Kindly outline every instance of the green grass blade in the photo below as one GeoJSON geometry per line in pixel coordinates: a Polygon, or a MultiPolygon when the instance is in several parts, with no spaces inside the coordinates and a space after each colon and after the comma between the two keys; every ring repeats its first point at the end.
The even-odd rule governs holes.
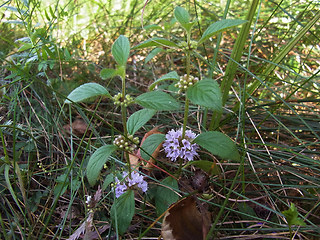
{"type": "MultiPolygon", "coordinates": [[[[222,106],[224,106],[229,96],[229,91],[233,82],[234,77],[238,68],[237,62],[239,62],[244,50],[245,43],[250,32],[250,28],[257,8],[259,1],[257,0],[253,0],[250,8],[248,12],[246,17],[247,23],[243,24],[234,46],[230,59],[226,68],[225,75],[221,84],[222,100],[222,106]]],[[[216,113],[216,115],[212,118],[210,123],[209,130],[215,129],[217,125],[220,121],[222,113],[216,113]]]]}
{"type": "MultiPolygon", "coordinates": [[[[312,27],[317,23],[320,18],[320,11],[318,11],[311,21],[306,24],[289,43],[284,46],[282,50],[278,53],[274,59],[270,62],[262,73],[262,75],[268,77],[270,74],[278,65],[296,45],[298,41],[300,41],[310,29],[312,27]]],[[[248,93],[251,94],[260,86],[260,82],[259,81],[255,81],[248,89],[248,93]]]]}
{"type": "Polygon", "coordinates": [[[221,85],[221,89],[223,93],[222,99],[222,103],[224,106],[229,96],[229,91],[233,82],[234,77],[237,70],[237,65],[234,61],[239,62],[242,55],[247,38],[250,32],[250,28],[259,2],[258,0],[253,0],[251,4],[250,8],[245,19],[249,21],[243,25],[235,43],[233,50],[231,54],[231,58],[229,61],[226,69],[224,78],[221,85]]]}

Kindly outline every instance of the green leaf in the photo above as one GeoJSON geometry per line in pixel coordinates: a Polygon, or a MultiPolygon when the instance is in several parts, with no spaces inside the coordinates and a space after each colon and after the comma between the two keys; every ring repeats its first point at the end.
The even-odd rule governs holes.
{"type": "Polygon", "coordinates": [[[156,37],[147,40],[141,43],[134,47],[132,48],[135,49],[140,49],[150,47],[160,47],[158,46],[165,47],[174,47],[178,48],[178,45],[175,43],[170,41],[170,40],[163,38],[156,37]]]}
{"type": "Polygon", "coordinates": [[[149,160],[150,158],[150,157],[156,149],[165,139],[165,135],[163,134],[153,134],[146,138],[141,147],[142,148],[141,153],[141,157],[146,160],[149,160]]]}
{"type": "Polygon", "coordinates": [[[55,55],[47,46],[43,45],[42,47],[49,56],[54,59],[55,57],[55,55]]]}
{"type": "Polygon", "coordinates": [[[115,201],[111,208],[110,212],[113,225],[116,227],[116,223],[117,223],[117,227],[120,235],[121,235],[126,232],[131,222],[135,212],[135,210],[134,191],[130,189],[129,189],[117,199],[115,201]]]}
{"type": "Polygon", "coordinates": [[[127,62],[127,60],[129,56],[130,48],[130,44],[128,38],[123,35],[120,35],[117,40],[116,40],[112,46],[111,50],[112,54],[116,61],[120,66],[125,66],[127,62]]]}
{"type": "Polygon", "coordinates": [[[48,55],[44,48],[44,47],[41,48],[42,57],[46,62],[48,59],[48,55]]]}
{"type": "Polygon", "coordinates": [[[56,19],[57,17],[54,12],[52,6],[49,7],[50,13],[53,19],[56,19]]]}
{"type": "Polygon", "coordinates": [[[155,24],[150,24],[152,25],[147,25],[143,27],[145,30],[163,30],[159,25],[155,24]]]}
{"type": "Polygon", "coordinates": [[[86,173],[88,181],[91,186],[94,186],[104,164],[105,164],[109,157],[117,148],[115,145],[106,145],[97,149],[90,158],[87,166],[87,170],[86,173]]]}
{"type": "Polygon", "coordinates": [[[54,196],[55,198],[59,197],[65,193],[67,191],[68,187],[68,182],[64,184],[62,183],[57,183],[57,184],[54,188],[54,192],[53,190],[54,196]]]}
{"type": "Polygon", "coordinates": [[[132,135],[141,128],[144,124],[148,122],[156,112],[156,110],[150,109],[143,109],[134,113],[128,118],[127,125],[127,129],[129,134],[132,135]]]}
{"type": "Polygon", "coordinates": [[[190,16],[188,12],[184,8],[177,6],[174,11],[174,15],[177,20],[182,26],[185,30],[189,32],[196,22],[197,21],[191,22],[190,21],[190,16]]]}
{"type": "Polygon", "coordinates": [[[306,226],[306,224],[302,219],[298,217],[298,213],[297,209],[293,203],[291,203],[291,205],[289,209],[282,212],[286,218],[287,221],[289,226],[295,225],[300,226],[306,226]]]}
{"type": "Polygon", "coordinates": [[[48,21],[52,21],[51,20],[48,14],[47,10],[45,10],[45,16],[48,21]]]}
{"type": "Polygon", "coordinates": [[[183,7],[177,6],[174,11],[174,15],[177,20],[182,26],[189,23],[190,21],[190,16],[188,12],[189,11],[186,11],[183,7]]]}
{"type": "Polygon", "coordinates": [[[161,48],[156,48],[152,50],[145,59],[144,65],[145,64],[147,63],[158,54],[164,50],[161,48]]]}
{"type": "Polygon", "coordinates": [[[206,78],[197,82],[197,83],[192,86],[188,88],[187,93],[188,98],[195,104],[209,108],[219,112],[223,111],[222,110],[222,98],[219,85],[218,84],[215,80],[206,78]]]}
{"type": "Polygon", "coordinates": [[[168,209],[171,204],[176,202],[179,200],[179,196],[174,192],[178,189],[178,185],[177,180],[176,180],[170,176],[161,181],[162,186],[163,185],[167,187],[159,186],[158,185],[157,190],[155,199],[156,211],[158,216],[159,216],[168,209]]]}
{"type": "Polygon", "coordinates": [[[108,90],[101,85],[96,83],[87,83],[80,86],[75,89],[68,95],[66,101],[65,99],[65,103],[79,102],[87,99],[92,97],[103,96],[108,96],[110,97],[108,90]]]}
{"type": "Polygon", "coordinates": [[[137,103],[145,108],[149,108],[161,111],[162,110],[178,110],[180,107],[179,103],[171,96],[168,94],[161,91],[153,91],[151,92],[147,92],[137,97],[136,100],[137,103]]]}
{"type": "Polygon", "coordinates": [[[64,50],[64,54],[66,61],[70,61],[72,57],[71,57],[70,53],[66,47],[64,50]]]}
{"type": "Polygon", "coordinates": [[[225,19],[221,20],[211,24],[205,31],[200,39],[198,43],[198,45],[202,44],[202,43],[211,37],[221,32],[247,22],[246,20],[234,19],[225,19]]]}
{"type": "Polygon", "coordinates": [[[105,80],[106,79],[108,79],[113,77],[117,75],[118,73],[119,72],[115,69],[104,68],[104,70],[103,68],[100,72],[100,77],[105,80]]]}
{"type": "Polygon", "coordinates": [[[170,80],[172,80],[179,81],[179,77],[176,71],[171,71],[173,72],[170,72],[166,74],[158,79],[153,83],[149,86],[149,90],[153,90],[157,84],[158,84],[163,81],[170,80]]]}
{"type": "Polygon", "coordinates": [[[186,167],[190,165],[192,165],[199,168],[203,170],[210,175],[216,175],[220,174],[220,170],[216,164],[215,162],[204,160],[201,160],[197,161],[191,161],[187,163],[184,167],[186,167]]]}
{"type": "Polygon", "coordinates": [[[228,159],[238,161],[240,160],[240,156],[236,146],[234,142],[227,136],[224,134],[220,132],[214,131],[208,131],[210,132],[206,132],[202,133],[195,138],[193,142],[194,142],[198,144],[213,154],[218,156],[222,158],[223,159],[228,159]]]}
{"type": "Polygon", "coordinates": [[[111,173],[107,175],[105,179],[101,189],[104,191],[105,191],[110,184],[114,181],[114,177],[115,177],[113,173],[111,173]]]}
{"type": "Polygon", "coordinates": [[[22,45],[18,50],[18,52],[20,52],[28,50],[32,48],[33,48],[33,44],[31,43],[26,43],[22,45]]]}

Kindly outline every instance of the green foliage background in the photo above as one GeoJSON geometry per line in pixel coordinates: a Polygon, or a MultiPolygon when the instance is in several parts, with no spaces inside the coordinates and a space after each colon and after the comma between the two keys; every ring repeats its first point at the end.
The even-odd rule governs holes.
{"type": "MultiPolygon", "coordinates": [[[[305,239],[318,239],[320,235],[318,227],[320,223],[319,178],[320,109],[319,105],[320,33],[320,5],[318,1],[281,0],[276,1],[180,1],[98,0],[52,0],[48,1],[32,0],[11,0],[0,3],[0,135],[1,139],[0,158],[0,239],[65,239],[72,235],[88,217],[89,207],[85,204],[87,195],[94,195],[98,189],[90,187],[85,177],[85,171],[90,154],[113,138],[121,124],[112,104],[105,99],[87,99],[85,103],[70,107],[64,105],[65,98],[74,89],[84,83],[96,82],[108,87],[112,96],[119,91],[119,79],[110,77],[113,73],[101,80],[100,71],[104,68],[113,68],[116,64],[111,55],[111,46],[120,34],[127,36],[132,47],[152,37],[164,37],[174,42],[185,39],[173,16],[175,6],[181,6],[188,10],[192,18],[197,20],[192,36],[199,38],[210,24],[221,19],[245,19],[252,5],[256,2],[258,8],[252,12],[253,20],[247,35],[241,35],[241,26],[216,36],[198,48],[192,59],[192,73],[212,77],[222,84],[229,76],[230,90],[226,85],[223,100],[224,110],[220,113],[191,107],[191,128],[196,129],[209,129],[227,132],[241,152],[241,163],[217,162],[221,170],[220,174],[210,176],[207,204],[212,215],[212,236],[243,239],[256,236],[263,238],[288,236],[288,240],[296,234],[305,239]],[[307,226],[289,226],[283,211],[290,209],[291,203],[295,203],[294,215],[300,222],[304,220],[307,226]],[[75,122],[81,118],[83,122],[76,127],[75,122]]],[[[160,49],[140,50],[131,50],[127,66],[127,90],[137,95],[145,92],[153,81],[170,72],[175,71],[182,75],[183,55],[160,49]]],[[[146,230],[149,237],[159,237],[159,225],[155,208],[148,209],[146,202],[166,208],[154,198],[162,191],[167,191],[172,203],[176,197],[177,186],[174,181],[174,189],[154,188],[142,203],[137,204],[132,227],[123,238],[138,237],[146,230]]],[[[104,197],[94,208],[94,218],[98,227],[109,225],[118,209],[109,212],[114,201],[109,180],[104,186],[104,197]]],[[[176,111],[172,114],[161,112],[154,117],[152,122],[143,127],[147,131],[158,125],[175,128],[183,113],[176,111]]],[[[109,176],[123,163],[117,156],[111,156],[112,162],[102,174],[109,176]]],[[[105,237],[115,236],[115,231],[110,227],[103,233],[105,237]]],[[[161,82],[158,87],[170,89],[168,84],[161,82]]],[[[192,178],[192,172],[185,170],[185,177],[192,178]]],[[[161,181],[150,175],[151,180],[161,185],[161,181]]],[[[140,109],[136,106],[129,109],[132,114],[140,109]]],[[[166,169],[174,166],[160,165],[166,169]]],[[[135,212],[130,207],[130,216],[135,212]]],[[[121,234],[127,230],[120,229],[121,234]]]]}

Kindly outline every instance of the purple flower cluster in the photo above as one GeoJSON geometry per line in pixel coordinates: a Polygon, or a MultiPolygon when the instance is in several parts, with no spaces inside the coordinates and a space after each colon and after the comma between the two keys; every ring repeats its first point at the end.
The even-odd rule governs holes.
{"type": "Polygon", "coordinates": [[[115,186],[115,190],[116,198],[119,198],[128,188],[132,187],[136,187],[140,188],[143,192],[146,192],[148,188],[148,184],[147,183],[143,178],[143,176],[136,172],[131,171],[131,177],[128,176],[130,175],[126,172],[123,172],[122,177],[123,175],[123,178],[121,182],[119,181],[117,177],[115,177],[116,182],[115,186]]]}
{"type": "Polygon", "coordinates": [[[196,143],[192,144],[192,141],[196,136],[197,135],[190,130],[186,130],[185,135],[185,136],[182,140],[182,129],[176,130],[176,131],[172,129],[166,135],[166,139],[164,143],[163,142],[164,149],[167,155],[166,156],[172,160],[170,161],[176,161],[178,157],[190,161],[192,161],[194,157],[199,155],[196,151],[197,151],[199,147],[196,143]]]}

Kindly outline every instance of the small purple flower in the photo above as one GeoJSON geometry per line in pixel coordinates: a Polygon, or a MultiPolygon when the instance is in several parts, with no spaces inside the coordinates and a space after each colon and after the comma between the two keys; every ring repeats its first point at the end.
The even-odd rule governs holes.
{"type": "Polygon", "coordinates": [[[120,197],[127,189],[127,186],[125,184],[121,184],[119,180],[117,179],[119,178],[115,178],[116,182],[115,192],[116,196],[116,198],[120,197]]]}
{"type": "Polygon", "coordinates": [[[164,149],[167,155],[166,156],[172,160],[170,161],[176,161],[178,157],[190,161],[192,161],[194,157],[199,155],[196,151],[197,151],[199,147],[196,143],[192,144],[192,141],[196,136],[197,135],[190,130],[186,130],[184,139],[182,139],[182,129],[175,130],[171,129],[166,135],[166,139],[164,143],[163,142],[164,149]]]}
{"type": "Polygon", "coordinates": [[[128,172],[123,172],[122,177],[123,175],[123,180],[120,182],[116,176],[115,178],[116,182],[115,186],[115,190],[116,198],[119,198],[127,189],[131,187],[133,188],[136,186],[142,190],[144,192],[146,192],[148,188],[148,184],[147,183],[143,178],[143,176],[136,172],[131,171],[131,177],[130,179],[128,172]]]}

